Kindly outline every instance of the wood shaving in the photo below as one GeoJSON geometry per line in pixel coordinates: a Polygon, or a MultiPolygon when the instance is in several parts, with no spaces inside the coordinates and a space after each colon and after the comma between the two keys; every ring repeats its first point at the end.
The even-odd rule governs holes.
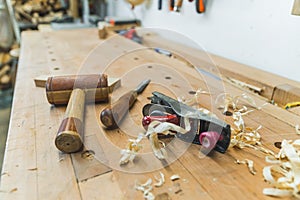
{"type": "Polygon", "coordinates": [[[240,132],[244,132],[245,128],[245,124],[243,119],[242,116],[241,112],[235,112],[233,113],[234,125],[238,128],[236,129],[240,132]]]}
{"type": "Polygon", "coordinates": [[[137,139],[133,140],[134,139],[129,139],[129,141],[127,145],[127,148],[121,150],[121,158],[119,162],[120,165],[123,165],[129,163],[127,162],[132,162],[136,156],[137,152],[143,147],[139,144],[142,139],[143,139],[144,135],[142,134],[140,134],[137,139]]]}
{"type": "MultiPolygon", "coordinates": [[[[136,182],[135,185],[135,189],[139,191],[142,191],[145,199],[148,200],[153,200],[155,199],[155,195],[151,192],[153,189],[152,184],[153,182],[151,178],[149,178],[145,183],[141,184],[136,182]]],[[[154,184],[155,187],[159,187],[163,185],[165,181],[165,177],[163,173],[161,172],[159,172],[160,176],[159,178],[155,176],[156,181],[159,181],[155,183],[154,184]]]]}
{"type": "Polygon", "coordinates": [[[153,188],[151,184],[152,184],[152,180],[150,177],[144,184],[140,184],[136,182],[135,185],[135,189],[139,191],[142,191],[145,199],[148,200],[154,200],[155,198],[154,194],[151,192],[153,188]]]}
{"type": "Polygon", "coordinates": [[[245,148],[246,147],[254,149],[270,155],[274,155],[274,152],[263,147],[261,141],[261,136],[258,131],[263,127],[261,126],[257,127],[259,128],[253,129],[245,126],[245,124],[242,116],[243,116],[254,110],[248,110],[246,106],[243,106],[242,108],[233,113],[234,124],[236,127],[236,129],[232,129],[231,143],[230,146],[233,147],[237,147],[241,149],[245,148]]]}
{"type": "Polygon", "coordinates": [[[237,97],[234,97],[227,93],[222,93],[216,98],[215,103],[218,107],[219,108],[223,108],[223,113],[227,113],[227,112],[231,107],[234,111],[237,107],[237,97]]]}
{"type": "Polygon", "coordinates": [[[258,132],[258,131],[261,127],[260,125],[258,128],[254,130],[250,128],[246,127],[244,132],[235,132],[234,130],[232,135],[231,142],[231,147],[236,147],[242,149],[248,147],[246,148],[251,148],[255,150],[260,151],[266,154],[270,155],[274,155],[274,152],[270,150],[263,147],[261,141],[261,136],[258,132]]]}
{"type": "Polygon", "coordinates": [[[145,135],[145,136],[149,136],[150,143],[155,156],[159,159],[165,159],[167,155],[167,153],[165,149],[164,148],[165,146],[163,142],[158,139],[158,133],[166,135],[170,134],[172,135],[176,134],[173,132],[179,132],[183,134],[187,133],[191,128],[188,116],[184,118],[185,129],[172,123],[166,122],[153,121],[149,124],[148,129],[145,135]]]}
{"type": "Polygon", "coordinates": [[[256,174],[256,171],[254,169],[254,162],[252,160],[248,159],[243,159],[245,160],[236,160],[235,163],[240,164],[246,164],[248,167],[250,173],[254,175],[256,174]]]}
{"type": "Polygon", "coordinates": [[[227,93],[222,93],[220,94],[219,94],[215,101],[215,103],[218,107],[219,108],[223,108],[223,113],[227,113],[227,112],[230,108],[234,110],[235,112],[238,108],[239,104],[239,102],[241,99],[245,101],[251,106],[259,110],[265,105],[268,103],[266,103],[261,106],[257,106],[257,105],[254,99],[245,93],[242,94],[237,96],[233,96],[227,93]]]}
{"type": "Polygon", "coordinates": [[[164,174],[161,172],[159,172],[160,176],[160,177],[159,179],[156,175],[155,178],[157,182],[157,183],[154,184],[155,187],[160,187],[164,184],[165,180],[164,174]]]}
{"type": "Polygon", "coordinates": [[[180,178],[180,176],[176,174],[173,175],[169,178],[173,181],[179,180],[180,178]]]}
{"type": "Polygon", "coordinates": [[[188,132],[191,128],[189,120],[189,116],[193,116],[193,114],[187,114],[184,118],[185,129],[181,127],[171,123],[167,122],[152,121],[149,125],[146,133],[144,134],[140,134],[137,139],[133,140],[134,139],[129,139],[129,142],[126,149],[122,149],[120,153],[121,153],[121,158],[119,162],[120,166],[126,164],[131,161],[133,161],[136,156],[137,152],[143,147],[138,143],[145,137],[149,137],[150,144],[154,154],[157,158],[161,160],[166,158],[167,154],[164,143],[158,139],[158,133],[166,135],[175,135],[177,131],[178,132],[182,134],[184,134],[188,132]]]}
{"type": "Polygon", "coordinates": [[[247,95],[248,94],[243,94],[239,96],[233,96],[227,93],[222,93],[217,97],[216,102],[217,106],[224,109],[223,114],[227,112],[229,108],[233,109],[233,114],[234,124],[236,128],[232,130],[231,147],[235,147],[242,148],[248,147],[253,149],[258,150],[267,154],[273,154],[273,152],[263,147],[261,143],[261,137],[258,131],[261,127],[261,126],[254,130],[251,128],[246,127],[245,123],[243,119],[243,116],[248,114],[254,110],[249,110],[244,104],[240,109],[238,103],[240,99],[244,99],[248,104],[257,109],[259,109],[262,107],[258,107],[253,98],[247,95]]]}
{"type": "Polygon", "coordinates": [[[204,90],[200,88],[195,92],[195,93],[192,98],[187,99],[183,97],[179,98],[178,97],[178,101],[190,106],[197,104],[198,104],[198,99],[201,94],[207,95],[211,95],[210,94],[209,92],[204,90]]]}
{"type": "Polygon", "coordinates": [[[259,95],[263,90],[263,89],[256,86],[252,85],[248,83],[243,82],[239,80],[229,77],[226,77],[226,79],[224,79],[229,81],[226,81],[232,84],[241,88],[246,88],[253,91],[258,93],[259,95]]]}
{"type": "Polygon", "coordinates": [[[242,107],[242,108],[234,112],[233,113],[234,124],[236,127],[238,132],[244,132],[245,130],[245,124],[242,116],[246,115],[254,110],[247,110],[249,109],[245,106],[242,107]]]}
{"type": "Polygon", "coordinates": [[[262,191],[265,195],[281,197],[286,196],[300,198],[300,140],[291,141],[283,140],[281,144],[281,148],[278,154],[272,156],[268,156],[266,159],[267,162],[270,161],[271,166],[264,167],[263,171],[263,175],[266,181],[271,184],[272,188],[266,188],[262,191]],[[279,162],[274,162],[277,160],[279,162]]]}

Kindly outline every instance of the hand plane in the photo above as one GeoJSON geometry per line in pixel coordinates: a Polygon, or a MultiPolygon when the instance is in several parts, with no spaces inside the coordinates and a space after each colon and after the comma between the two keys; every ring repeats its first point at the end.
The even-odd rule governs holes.
{"type": "Polygon", "coordinates": [[[180,133],[176,133],[176,137],[187,142],[192,142],[192,143],[201,145],[205,148],[209,150],[213,149],[224,154],[229,146],[231,137],[231,132],[230,125],[214,116],[200,111],[196,109],[178,101],[170,97],[158,92],[152,92],[153,96],[150,98],[152,103],[147,104],[143,107],[143,116],[144,114],[143,125],[145,126],[149,125],[151,122],[155,120],[163,122],[168,122],[176,124],[184,128],[184,118],[188,117],[189,119],[191,129],[185,134],[180,133]]]}

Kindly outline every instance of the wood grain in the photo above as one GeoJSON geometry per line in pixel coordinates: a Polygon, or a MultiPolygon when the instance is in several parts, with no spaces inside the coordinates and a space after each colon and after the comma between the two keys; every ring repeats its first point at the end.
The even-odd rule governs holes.
{"type": "MultiPolygon", "coordinates": [[[[113,36],[108,40],[104,41],[98,40],[97,29],[81,29],[83,30],[44,32],[23,32],[23,39],[10,127],[4,163],[1,176],[0,199],[142,199],[142,192],[134,190],[135,181],[144,182],[149,178],[153,179],[161,172],[165,173],[166,181],[162,187],[152,189],[155,195],[167,193],[171,199],[217,199],[222,198],[229,199],[275,199],[262,195],[262,189],[269,186],[262,178],[262,168],[266,165],[263,153],[250,149],[241,149],[231,148],[224,154],[213,152],[208,156],[204,156],[199,153],[200,145],[188,145],[180,141],[169,142],[167,147],[168,157],[164,163],[154,157],[148,140],[144,139],[142,143],[144,147],[134,162],[124,166],[119,166],[120,152],[126,145],[129,138],[136,138],[138,134],[144,131],[141,125],[142,114],[141,109],[148,102],[152,92],[157,90],[173,97],[192,98],[192,92],[200,88],[209,91],[210,95],[200,95],[198,99],[199,105],[212,111],[233,126],[232,118],[223,116],[221,111],[215,108],[214,101],[217,95],[223,92],[227,92],[235,96],[246,92],[260,106],[266,103],[270,99],[243,90],[225,82],[219,77],[212,76],[204,73],[200,73],[183,59],[170,57],[156,53],[153,49],[139,45],[119,36],[113,36]],[[124,120],[119,130],[105,130],[99,119],[99,114],[108,104],[90,104],[86,105],[85,122],[84,151],[74,154],[60,154],[53,143],[59,123],[63,118],[65,107],[52,107],[47,101],[44,88],[35,88],[33,79],[42,73],[49,76],[75,73],[79,74],[98,73],[105,73],[112,77],[120,77],[123,86],[114,90],[110,97],[112,103],[123,94],[135,88],[138,83],[147,78],[151,78],[151,83],[138,98],[128,115],[124,120]],[[257,175],[250,174],[246,166],[235,164],[235,159],[253,159],[257,175]],[[182,178],[174,182],[168,179],[174,174],[179,174],[182,178]],[[181,191],[177,192],[179,186],[181,191]]],[[[246,126],[255,128],[262,124],[261,132],[263,145],[275,151],[274,143],[283,139],[297,139],[294,127],[299,121],[299,116],[270,104],[266,104],[261,110],[256,110],[244,117],[246,126]]],[[[207,70],[210,66],[194,51],[192,61],[207,70]]],[[[260,73],[256,70],[251,72],[251,68],[247,68],[249,74],[259,73],[259,76],[264,77],[265,72],[260,73]]],[[[222,66],[230,66],[230,61],[219,59],[222,66]]],[[[271,79],[264,81],[273,87],[271,79]]]]}
{"type": "MultiPolygon", "coordinates": [[[[194,64],[201,62],[207,64],[203,65],[204,69],[211,73],[221,76],[233,78],[241,81],[255,86],[264,90],[261,93],[262,96],[268,98],[266,99],[272,100],[272,97],[275,87],[282,84],[288,84],[294,87],[300,87],[300,83],[296,81],[291,80],[272,73],[268,72],[240,63],[234,61],[220,56],[205,52],[197,46],[196,48],[189,47],[178,42],[171,41],[164,37],[149,31],[143,29],[139,32],[143,37],[144,45],[151,47],[155,47],[164,48],[182,56],[194,64]]],[[[189,40],[187,43],[191,43],[189,40]]]]}

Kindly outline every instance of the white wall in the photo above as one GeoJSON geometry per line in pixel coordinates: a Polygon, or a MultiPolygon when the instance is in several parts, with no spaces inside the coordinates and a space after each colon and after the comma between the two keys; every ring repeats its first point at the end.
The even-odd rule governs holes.
{"type": "Polygon", "coordinates": [[[300,81],[300,16],[294,16],[290,14],[293,3],[293,0],[207,0],[206,11],[204,14],[197,14],[195,10],[195,1],[191,3],[187,0],[184,0],[182,9],[180,13],[172,12],[168,11],[168,0],[163,0],[163,8],[160,12],[158,9],[158,0],[148,0],[148,3],[136,7],[133,12],[130,9],[130,5],[123,0],[111,0],[109,3],[109,13],[110,15],[131,17],[135,15],[142,20],[143,27],[160,28],[166,28],[181,33],[192,39],[207,50],[207,51],[242,63],[281,75],[295,80],[300,81]]]}

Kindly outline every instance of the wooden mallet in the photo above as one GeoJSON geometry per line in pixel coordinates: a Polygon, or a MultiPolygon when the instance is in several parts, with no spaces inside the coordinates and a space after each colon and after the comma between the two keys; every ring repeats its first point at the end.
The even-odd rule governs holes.
{"type": "Polygon", "coordinates": [[[68,153],[72,153],[80,151],[83,147],[83,134],[84,128],[83,119],[85,106],[85,102],[107,102],[109,98],[109,91],[108,84],[107,75],[103,74],[95,74],[91,75],[84,75],[64,76],[48,77],[46,84],[46,91],[48,102],[55,105],[67,105],[64,117],[62,121],[58,130],[57,135],[55,139],[55,144],[58,149],[63,152],[68,153]]]}

